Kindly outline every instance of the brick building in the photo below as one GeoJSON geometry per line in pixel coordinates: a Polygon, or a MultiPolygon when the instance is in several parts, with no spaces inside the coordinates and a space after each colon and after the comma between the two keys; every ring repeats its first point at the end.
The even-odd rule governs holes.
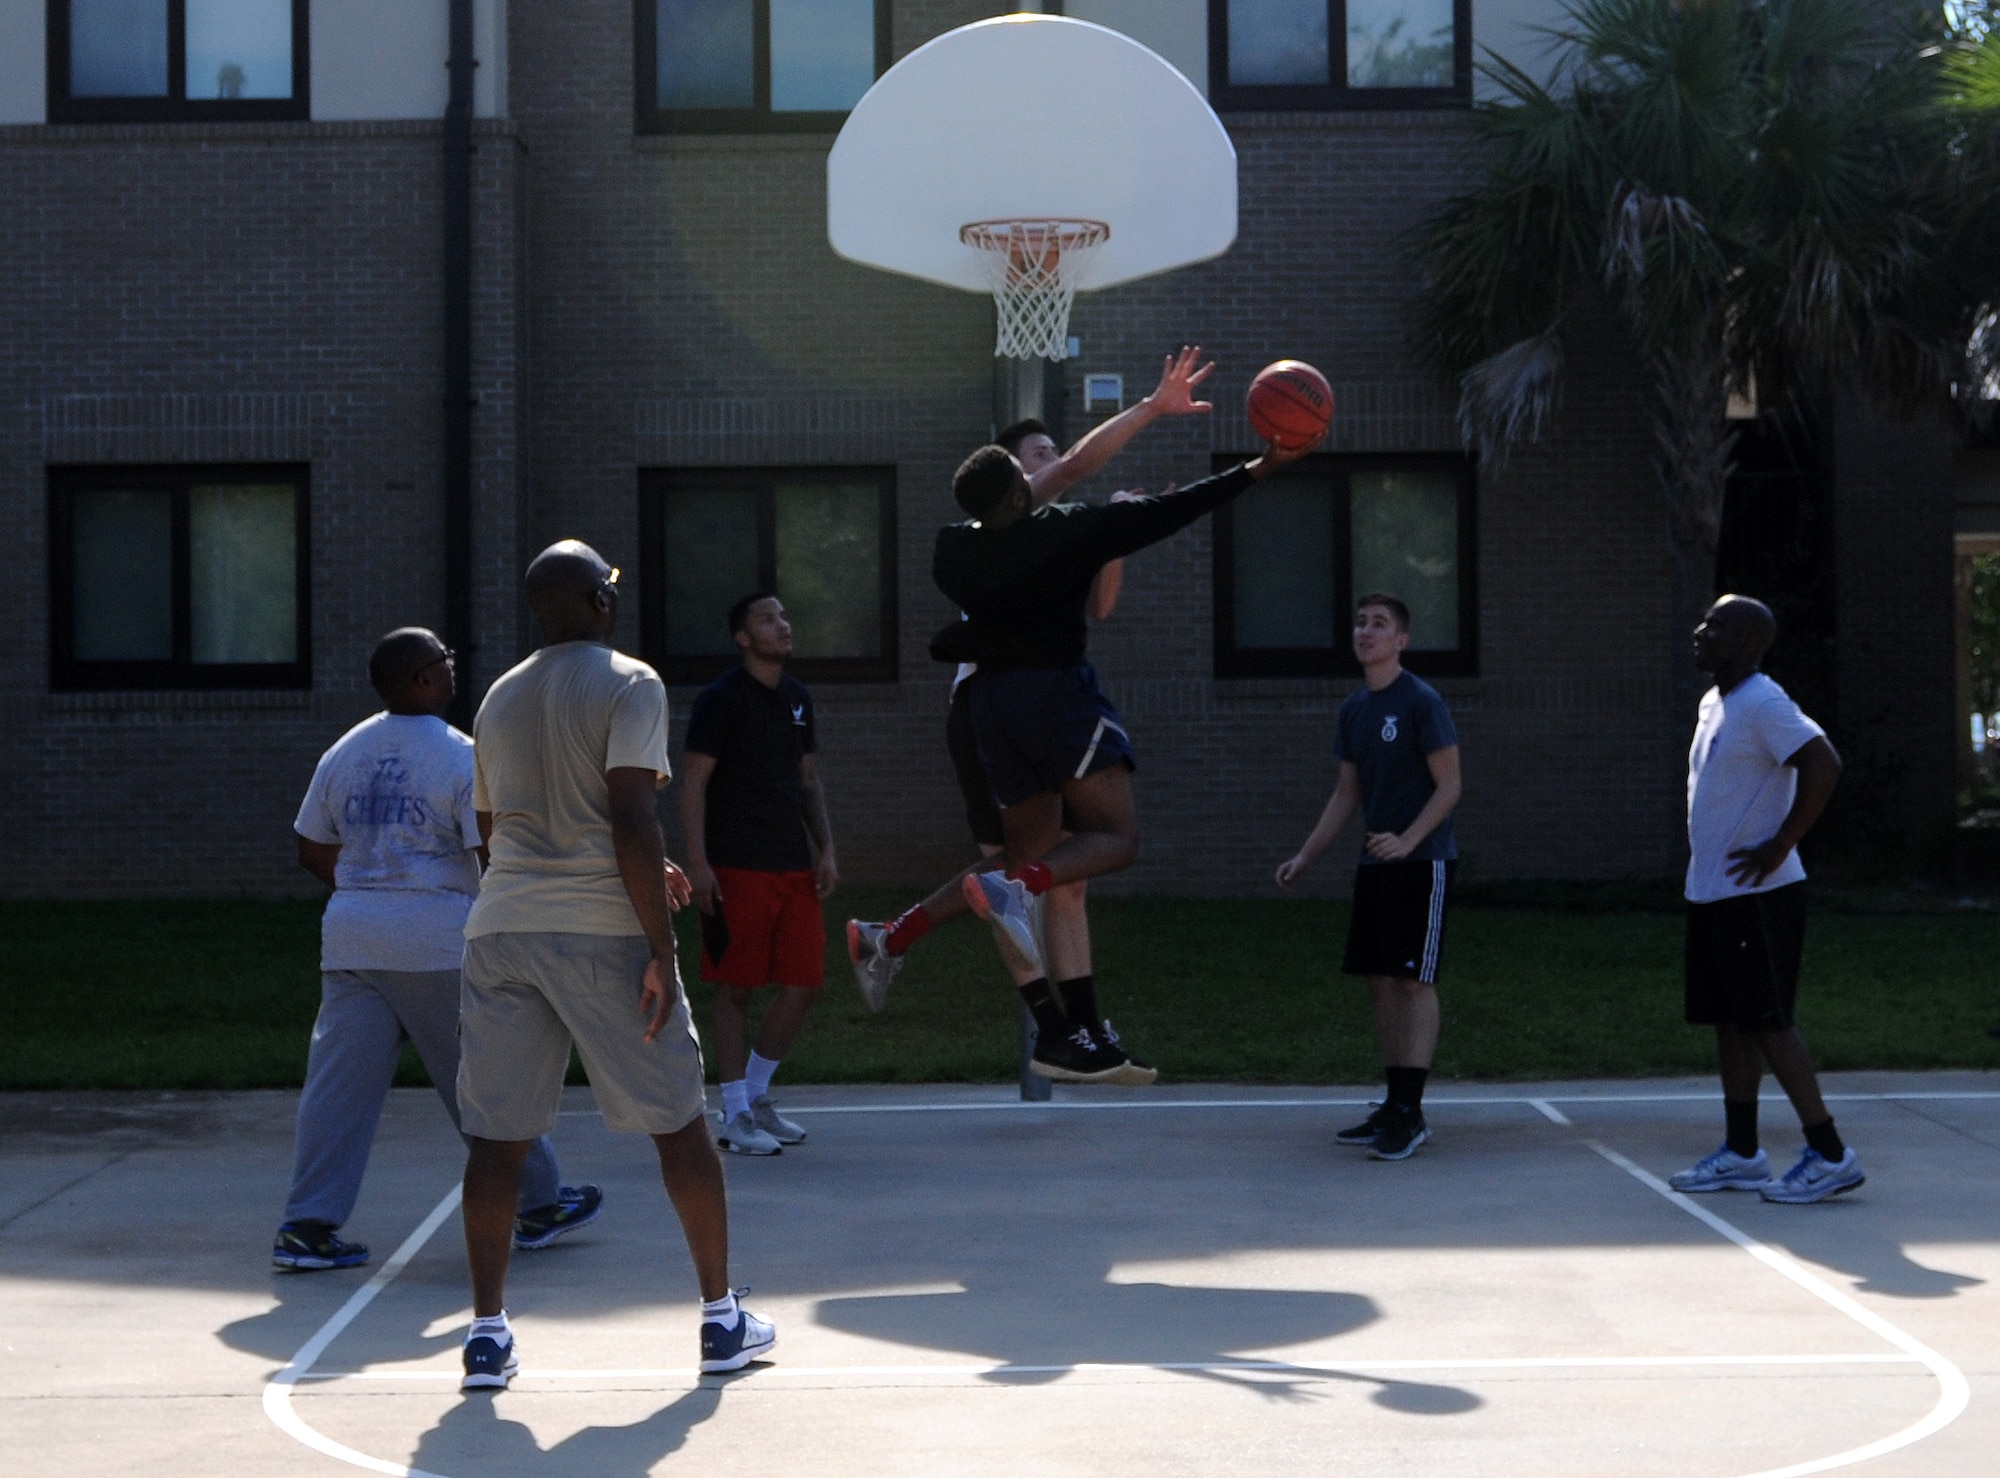
{"type": "MultiPolygon", "coordinates": [[[[966,853],[940,734],[948,674],[925,649],[950,612],[927,575],[952,466],[992,430],[996,399],[990,302],[841,262],[825,242],[824,159],[845,102],[887,63],[945,29],[1022,5],[945,0],[474,0],[459,45],[470,72],[470,173],[452,194],[448,0],[0,0],[0,505],[14,534],[0,549],[12,638],[0,651],[0,754],[13,798],[0,893],[84,895],[294,891],[290,818],[320,749],[375,704],[362,667],[372,638],[398,623],[456,628],[475,691],[528,649],[517,583],[524,557],[556,536],[584,537],[627,572],[624,636],[674,683],[677,717],[725,643],[715,603],[771,578],[799,618],[845,871],[852,881],[928,881],[966,853]],[[470,375],[470,429],[455,444],[446,388],[470,375]],[[451,304],[469,304],[469,359],[452,358],[451,304]],[[448,252],[454,199],[465,202],[469,255],[448,252]],[[462,564],[448,571],[446,530],[470,523],[462,564]]],[[[1080,300],[1047,406],[1073,437],[1110,407],[1083,394],[1118,375],[1126,401],[1147,391],[1165,349],[1196,340],[1221,360],[1213,421],[1156,427],[1087,495],[1190,477],[1253,447],[1239,405],[1256,366],[1292,354],[1324,369],[1343,408],[1330,454],[1293,486],[1131,560],[1121,610],[1093,636],[1093,657],[1135,730],[1148,850],[1123,886],[1167,893],[1259,893],[1333,781],[1328,723],[1351,686],[1342,605],[1360,585],[1392,583],[1420,607],[1418,671],[1434,677],[1460,715],[1468,789],[1460,841],[1476,876],[1665,876],[1678,866],[1684,725],[1670,701],[1669,557],[1634,372],[1610,329],[1572,370],[1555,437],[1495,472],[1461,455],[1450,399],[1409,364],[1401,234],[1459,179],[1473,46],[1530,60],[1536,0],[1397,0],[1422,42],[1396,50],[1353,0],[1347,42],[1275,48],[1229,0],[1068,0],[1067,14],[1128,30],[1186,72],[1222,113],[1240,156],[1240,236],[1223,259],[1080,300]]],[[[1951,441],[1937,429],[1881,426],[1851,414],[1821,449],[1837,622],[1825,704],[1889,832],[1916,838],[1948,822],[1953,767],[1951,441]]]]}

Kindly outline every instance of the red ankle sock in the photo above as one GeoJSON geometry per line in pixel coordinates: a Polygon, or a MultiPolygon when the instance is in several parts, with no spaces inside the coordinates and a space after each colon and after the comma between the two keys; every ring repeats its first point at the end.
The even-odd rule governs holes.
{"type": "Polygon", "coordinates": [[[1049,891],[1055,884],[1049,868],[1044,862],[1036,861],[1008,873],[1007,877],[1023,882],[1031,895],[1040,895],[1049,891]]]}
{"type": "Polygon", "coordinates": [[[901,956],[917,940],[933,928],[934,924],[923,905],[918,903],[890,924],[884,942],[885,951],[892,956],[901,956]]]}

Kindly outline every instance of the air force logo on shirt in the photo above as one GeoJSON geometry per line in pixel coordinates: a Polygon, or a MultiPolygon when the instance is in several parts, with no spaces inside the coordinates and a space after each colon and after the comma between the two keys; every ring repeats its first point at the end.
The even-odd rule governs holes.
{"type": "Polygon", "coordinates": [[[1387,715],[1384,720],[1380,733],[1381,740],[1386,743],[1394,743],[1398,736],[1398,721],[1396,715],[1387,715]]]}
{"type": "Polygon", "coordinates": [[[803,727],[805,723],[803,705],[792,705],[791,709],[793,725],[803,727]]]}

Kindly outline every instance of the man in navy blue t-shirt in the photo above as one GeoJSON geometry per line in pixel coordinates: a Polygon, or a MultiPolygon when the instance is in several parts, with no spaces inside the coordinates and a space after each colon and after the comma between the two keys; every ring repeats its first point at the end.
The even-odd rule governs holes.
{"type": "Polygon", "coordinates": [[[1461,797],[1458,738],[1448,707],[1435,689],[1402,668],[1400,659],[1409,642],[1410,612],[1393,595],[1369,594],[1357,601],[1352,639],[1365,684],[1341,704],[1336,720],[1335,753],[1340,762],[1337,786],[1309,837],[1275,874],[1280,885],[1289,887],[1361,810],[1364,829],[1343,969],[1368,979],[1388,1086],[1387,1099],[1363,1122],[1335,1135],[1341,1143],[1367,1146],[1373,1159],[1404,1160],[1430,1137],[1420,1104],[1439,1033],[1440,1007],[1435,987],[1456,853],[1451,816],[1461,797]]]}

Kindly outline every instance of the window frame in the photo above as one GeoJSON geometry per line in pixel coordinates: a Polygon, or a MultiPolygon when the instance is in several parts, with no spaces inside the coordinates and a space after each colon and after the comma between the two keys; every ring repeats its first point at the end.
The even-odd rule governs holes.
{"type": "Polygon", "coordinates": [[[49,683],[51,692],[288,689],[312,688],[310,465],[303,463],[148,464],[51,464],[47,466],[49,553],[49,683]],[[290,483],[294,489],[296,657],[289,663],[194,663],[189,655],[192,638],[190,492],[195,485],[266,484],[290,483]],[[162,661],[107,661],[74,657],[75,579],[73,494],[99,490],[164,491],[172,494],[172,657],[162,661]]]}
{"type": "Polygon", "coordinates": [[[642,654],[669,685],[707,684],[737,664],[740,658],[726,653],[675,656],[667,651],[668,595],[664,552],[666,500],[676,491],[721,488],[736,491],[757,483],[758,581],[761,588],[775,590],[776,529],[775,490],[778,483],[850,483],[869,480],[877,485],[880,552],[877,605],[881,629],[881,652],[874,658],[793,658],[786,669],[802,681],[829,683],[892,683],[900,680],[897,468],[890,464],[722,468],[642,468],[639,472],[641,635],[642,654]]]}
{"type": "Polygon", "coordinates": [[[50,124],[108,124],[112,123],[301,121],[310,119],[309,0],[290,0],[292,23],[292,97],[280,99],[190,99],[186,97],[186,0],[161,0],[168,13],[168,93],[160,97],[73,97],[70,92],[71,0],[46,0],[47,110],[50,124]]]}
{"type": "MultiPolygon", "coordinates": [[[[848,111],[775,111],[771,110],[770,0],[749,0],[753,7],[753,58],[755,103],[749,108],[668,109],[657,106],[657,0],[634,0],[635,52],[635,129],[641,135],[805,133],[837,133],[848,117],[848,111]]],[[[892,29],[892,0],[873,0],[875,33],[875,75],[878,79],[893,62],[892,29]]]]}
{"type": "MultiPolygon", "coordinates": [[[[1473,677],[1479,674],[1477,465],[1472,457],[1453,453],[1324,453],[1311,456],[1299,464],[1306,472],[1324,475],[1331,485],[1334,559],[1333,608],[1336,613],[1335,644],[1324,648],[1238,648],[1234,631],[1234,502],[1223,504],[1213,517],[1213,665],[1216,678],[1352,678],[1361,676],[1342,617],[1350,617],[1358,593],[1353,587],[1352,474],[1365,471],[1452,470],[1458,477],[1458,588],[1461,644],[1454,650],[1407,651],[1403,663],[1424,677],[1473,677]]],[[[1217,471],[1236,464],[1241,458],[1217,457],[1217,471]]]]}
{"type": "Polygon", "coordinates": [[[1471,107],[1473,71],[1471,0],[1453,0],[1454,41],[1452,86],[1444,88],[1357,88],[1332,79],[1347,74],[1346,0],[1326,0],[1329,14],[1329,79],[1326,84],[1240,85],[1229,82],[1228,27],[1229,0],[1208,0],[1209,102],[1218,111],[1379,111],[1471,107]]]}

